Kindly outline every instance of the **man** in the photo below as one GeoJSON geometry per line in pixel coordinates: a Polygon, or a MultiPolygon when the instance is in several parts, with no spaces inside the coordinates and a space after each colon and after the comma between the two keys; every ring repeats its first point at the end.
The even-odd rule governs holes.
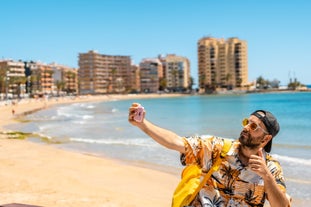
{"type": "MultiPolygon", "coordinates": [[[[286,193],[286,188],[281,166],[269,153],[271,149],[272,139],[279,132],[279,125],[276,119],[270,112],[262,110],[257,110],[247,119],[243,120],[243,128],[238,141],[234,141],[227,156],[223,158],[222,163],[218,171],[214,173],[200,191],[191,205],[195,207],[208,206],[226,207],[239,206],[263,206],[267,198],[271,207],[286,207],[290,206],[290,201],[289,197],[286,193]]],[[[202,167],[203,171],[207,171],[211,166],[216,153],[220,151],[224,142],[222,138],[214,137],[203,139],[199,137],[191,137],[187,138],[181,137],[171,131],[159,127],[145,119],[145,111],[143,111],[141,119],[136,119],[137,111],[142,108],[139,103],[133,103],[129,110],[129,121],[132,125],[136,126],[156,141],[167,148],[181,152],[182,163],[186,165],[196,163],[202,167]]]]}

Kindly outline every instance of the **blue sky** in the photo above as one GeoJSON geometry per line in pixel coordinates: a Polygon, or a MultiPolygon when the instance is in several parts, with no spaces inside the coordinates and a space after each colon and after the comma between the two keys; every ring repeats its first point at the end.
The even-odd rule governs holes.
{"type": "Polygon", "coordinates": [[[248,42],[248,53],[249,81],[254,80],[260,76],[270,80],[276,79],[281,81],[281,85],[286,85],[291,77],[295,77],[302,83],[311,85],[311,5],[310,0],[181,0],[83,0],[0,0],[1,5],[0,18],[0,58],[4,59],[41,61],[47,63],[55,62],[72,67],[78,67],[78,54],[91,50],[95,50],[102,54],[131,56],[134,63],[138,64],[144,58],[156,57],[160,54],[175,54],[189,58],[191,66],[191,73],[197,84],[197,43],[200,38],[207,36],[223,38],[237,37],[248,42]]]}

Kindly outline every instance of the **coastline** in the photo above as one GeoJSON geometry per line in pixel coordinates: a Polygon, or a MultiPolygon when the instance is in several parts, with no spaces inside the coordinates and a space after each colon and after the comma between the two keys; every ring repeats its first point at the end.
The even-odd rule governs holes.
{"type": "MultiPolygon", "coordinates": [[[[27,205],[34,205],[46,207],[82,207],[91,206],[95,207],[110,206],[170,206],[172,194],[179,181],[179,176],[173,173],[165,172],[126,162],[104,158],[77,152],[73,152],[60,149],[52,145],[31,142],[26,140],[14,139],[9,139],[7,135],[1,133],[0,138],[0,176],[1,180],[0,185],[0,205],[16,203],[27,205]]],[[[170,94],[166,95],[149,94],[145,95],[119,95],[97,96],[88,96],[76,98],[63,98],[48,100],[39,100],[31,99],[12,105],[6,105],[0,106],[0,131],[5,132],[5,126],[10,124],[18,123],[18,117],[40,110],[60,104],[67,104],[79,102],[86,102],[107,101],[129,99],[135,100],[136,99],[181,96],[170,94]],[[15,114],[11,113],[14,108],[15,114]]]]}
{"type": "MultiPolygon", "coordinates": [[[[11,203],[17,203],[42,206],[79,206],[77,207],[87,206],[170,206],[171,199],[173,192],[179,181],[179,176],[180,172],[173,173],[166,170],[162,171],[144,163],[135,163],[109,159],[79,152],[72,152],[58,149],[56,145],[49,145],[45,143],[34,143],[26,140],[10,139],[0,134],[0,167],[5,170],[0,170],[0,177],[3,182],[0,183],[0,205],[11,203]]],[[[135,101],[135,99],[169,97],[183,96],[184,95],[170,94],[159,95],[157,94],[149,94],[145,95],[120,95],[98,96],[89,96],[74,98],[65,98],[46,100],[36,100],[32,99],[15,105],[0,106],[0,132],[5,130],[5,126],[14,123],[18,123],[20,116],[50,107],[66,104],[81,102],[111,101],[129,99],[135,101]],[[12,114],[12,107],[15,111],[15,115],[12,114]]],[[[293,206],[303,206],[307,201],[293,199],[293,206]]]]}
{"type": "Polygon", "coordinates": [[[16,102],[10,103],[0,102],[0,131],[5,131],[5,126],[14,123],[18,123],[17,119],[22,116],[41,110],[51,107],[64,104],[88,102],[112,101],[119,100],[131,100],[135,101],[136,99],[140,99],[173,97],[186,96],[181,94],[138,94],[140,95],[132,94],[127,95],[106,95],[90,96],[92,95],[73,97],[64,97],[48,99],[41,98],[39,99],[24,99],[20,102],[16,102]],[[12,113],[14,109],[14,114],[12,113]]]}

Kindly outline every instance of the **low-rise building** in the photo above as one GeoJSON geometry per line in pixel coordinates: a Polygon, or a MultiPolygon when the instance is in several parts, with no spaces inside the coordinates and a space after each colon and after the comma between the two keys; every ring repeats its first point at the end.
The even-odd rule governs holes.
{"type": "Polygon", "coordinates": [[[11,97],[15,96],[19,97],[25,94],[26,90],[25,89],[26,87],[25,82],[26,78],[25,77],[24,62],[20,61],[6,60],[0,60],[0,92],[2,97],[6,96],[6,97],[10,96],[11,97]]]}

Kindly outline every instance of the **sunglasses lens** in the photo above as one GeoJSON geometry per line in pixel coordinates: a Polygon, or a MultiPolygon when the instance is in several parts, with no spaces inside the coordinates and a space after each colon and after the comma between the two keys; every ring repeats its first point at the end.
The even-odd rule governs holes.
{"type": "Polygon", "coordinates": [[[242,124],[243,126],[247,126],[249,122],[248,119],[244,118],[246,119],[243,119],[242,124]]]}
{"type": "Polygon", "coordinates": [[[251,123],[249,126],[251,130],[255,131],[257,128],[258,127],[256,123],[251,123]]]}
{"type": "Polygon", "coordinates": [[[247,118],[245,118],[244,120],[243,118],[242,124],[244,127],[248,125],[249,125],[249,128],[254,131],[258,128],[258,125],[257,124],[252,122],[251,124],[247,118]]]}

